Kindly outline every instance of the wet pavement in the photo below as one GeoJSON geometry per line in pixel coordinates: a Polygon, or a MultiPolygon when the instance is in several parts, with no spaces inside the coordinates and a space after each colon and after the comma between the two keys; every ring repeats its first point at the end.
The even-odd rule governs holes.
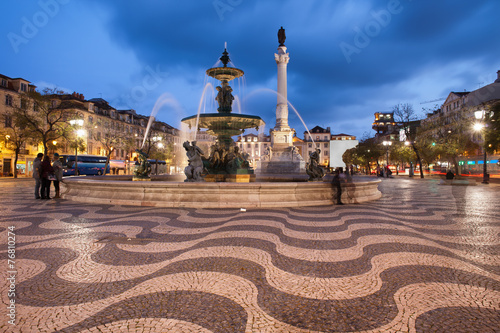
{"type": "Polygon", "coordinates": [[[2,302],[0,306],[0,332],[498,332],[500,325],[500,186],[494,184],[471,186],[440,186],[437,180],[383,179],[380,188],[384,196],[378,201],[355,205],[273,209],[172,209],[86,204],[62,200],[33,200],[33,180],[0,179],[0,290],[2,302]]]}

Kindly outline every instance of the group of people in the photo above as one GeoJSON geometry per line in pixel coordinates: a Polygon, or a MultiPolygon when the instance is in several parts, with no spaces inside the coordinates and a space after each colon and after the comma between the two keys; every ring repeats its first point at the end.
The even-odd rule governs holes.
{"type": "Polygon", "coordinates": [[[379,167],[381,166],[377,166],[377,171],[376,169],[377,175],[377,177],[389,178],[393,178],[392,176],[392,172],[390,168],[389,167],[384,165],[385,166],[379,167]]]}
{"type": "Polygon", "coordinates": [[[35,180],[35,199],[52,199],[50,196],[50,192],[51,182],[53,181],[56,194],[53,198],[60,198],[60,181],[62,181],[63,171],[63,167],[58,153],[53,153],[52,164],[50,157],[39,152],[33,163],[33,177],[35,180]]]}

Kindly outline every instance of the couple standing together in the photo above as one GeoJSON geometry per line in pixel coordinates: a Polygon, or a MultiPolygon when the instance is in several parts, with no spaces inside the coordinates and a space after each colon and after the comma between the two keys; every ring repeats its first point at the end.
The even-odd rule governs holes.
{"type": "Polygon", "coordinates": [[[60,189],[59,184],[62,180],[63,172],[62,164],[59,158],[59,154],[54,152],[52,165],[49,156],[39,153],[33,163],[33,177],[35,180],[35,199],[50,199],[50,189],[51,181],[53,181],[56,193],[55,198],[60,198],[60,189]]]}

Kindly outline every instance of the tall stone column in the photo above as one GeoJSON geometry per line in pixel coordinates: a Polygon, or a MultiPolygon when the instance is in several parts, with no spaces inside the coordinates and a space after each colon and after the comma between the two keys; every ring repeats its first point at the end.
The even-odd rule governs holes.
{"type": "Polygon", "coordinates": [[[298,152],[297,148],[293,146],[293,138],[295,130],[290,127],[288,121],[287,77],[287,67],[289,60],[289,55],[284,44],[286,38],[285,31],[282,26],[278,33],[278,40],[280,44],[277,53],[275,53],[275,59],[278,68],[277,87],[278,94],[276,112],[276,126],[270,130],[271,146],[267,148],[267,153],[263,155],[257,165],[256,173],[267,174],[305,174],[305,162],[302,157],[298,152]]]}
{"type": "Polygon", "coordinates": [[[287,65],[289,61],[289,54],[286,52],[287,48],[283,45],[278,47],[278,52],[275,56],[276,63],[278,68],[277,87],[278,97],[277,96],[276,119],[276,123],[275,130],[282,130],[289,129],[288,120],[287,88],[287,65]]]}

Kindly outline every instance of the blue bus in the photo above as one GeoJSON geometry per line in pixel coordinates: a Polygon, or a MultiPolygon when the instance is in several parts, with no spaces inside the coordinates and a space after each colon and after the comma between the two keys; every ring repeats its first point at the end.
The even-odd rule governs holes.
{"type": "MultiPolygon", "coordinates": [[[[107,158],[105,156],[91,155],[78,155],[78,175],[102,175],[110,172],[110,168],[109,163],[106,172],[104,170],[107,158]]],[[[75,155],[60,155],[60,160],[63,166],[63,176],[75,175],[75,155]]]]}

